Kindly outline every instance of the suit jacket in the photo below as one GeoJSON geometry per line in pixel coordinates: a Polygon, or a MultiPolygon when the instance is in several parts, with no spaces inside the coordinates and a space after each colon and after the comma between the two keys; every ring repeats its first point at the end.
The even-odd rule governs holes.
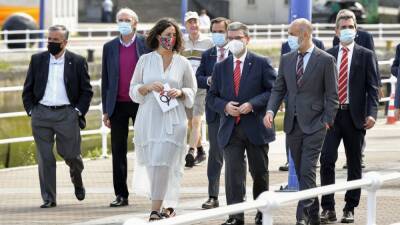
{"type": "MultiPolygon", "coordinates": [[[[117,37],[112,40],[108,42],[103,46],[102,69],[102,86],[101,88],[103,113],[107,113],[111,117],[114,111],[115,106],[117,99],[118,92],[119,70],[119,53],[120,37],[117,37]]],[[[145,39],[143,35],[136,33],[136,51],[138,58],[142,55],[148,53],[149,51],[145,45],[145,39]]]]}
{"type": "MultiPolygon", "coordinates": [[[[374,62],[374,53],[370,50],[356,44],[355,44],[353,52],[352,59],[350,66],[350,71],[348,83],[349,84],[348,91],[349,89],[348,97],[351,117],[354,125],[357,129],[364,129],[363,125],[367,116],[371,116],[376,119],[377,117],[379,97],[378,96],[378,77],[376,65],[374,62]]],[[[339,46],[336,46],[326,51],[337,59],[339,50],[339,46]]]]}
{"type": "Polygon", "coordinates": [[[323,128],[325,123],[333,124],[338,106],[337,79],[337,71],[334,58],[319,48],[315,47],[310,57],[302,78],[302,84],[299,88],[296,83],[296,68],[298,53],[295,51],[282,56],[276,81],[268,104],[267,109],[273,111],[275,115],[286,94],[287,94],[287,103],[284,121],[284,131],[289,134],[293,128],[295,115],[302,131],[307,134],[311,134],[323,128]]]}
{"type": "MultiPolygon", "coordinates": [[[[207,89],[207,91],[209,91],[209,87],[207,83],[207,79],[211,76],[215,65],[217,60],[217,51],[216,47],[213,47],[209,49],[202,53],[201,61],[199,66],[196,72],[196,76],[198,87],[199,88],[203,89],[207,89]]],[[[206,120],[208,124],[214,122],[218,117],[218,113],[214,110],[207,104],[206,105],[206,120]]],[[[228,54],[231,55],[231,53],[228,54]]]]}
{"type": "MultiPolygon", "coordinates": [[[[391,69],[391,74],[399,79],[400,75],[399,77],[400,71],[399,67],[400,57],[400,43],[396,48],[396,53],[395,58],[392,64],[391,69]]],[[[396,87],[395,102],[395,106],[396,108],[400,108],[400,82],[397,82],[396,87]]]]}
{"type": "MultiPolygon", "coordinates": [[[[290,47],[287,41],[286,40],[283,44],[282,42],[281,51],[281,55],[288,53],[291,51],[290,47]]],[[[325,48],[323,42],[315,38],[312,38],[312,40],[315,46],[323,50],[325,50],[325,48]]]]}
{"type": "MultiPolygon", "coordinates": [[[[81,56],[66,50],[65,54],[64,75],[64,82],[68,98],[72,106],[78,109],[82,114],[81,119],[83,119],[89,108],[91,99],[93,95],[92,88],[90,84],[90,78],[88,72],[88,66],[85,58],[81,56]]],[[[49,68],[50,55],[48,51],[32,55],[23,90],[22,97],[24,107],[29,116],[33,107],[43,98],[47,84],[49,68]]]]}
{"type": "Polygon", "coordinates": [[[274,69],[267,58],[255,54],[248,51],[243,65],[238,96],[235,96],[234,90],[233,71],[233,56],[231,55],[219,63],[215,64],[212,79],[212,83],[206,101],[209,107],[217,111],[220,116],[220,123],[218,135],[218,141],[221,148],[224,148],[228,143],[235,125],[235,118],[225,113],[225,106],[230,101],[235,101],[241,104],[248,102],[253,106],[253,111],[245,115],[240,115],[240,123],[251,143],[258,145],[263,145],[275,140],[275,131],[272,129],[267,129],[263,124],[263,120],[266,110],[266,105],[270,96],[270,92],[276,78],[276,73],[274,69]]]}
{"type": "MultiPolygon", "coordinates": [[[[375,50],[373,36],[369,33],[368,32],[361,29],[357,29],[357,31],[355,39],[354,38],[355,43],[368,49],[374,52],[375,52],[375,50]]],[[[339,45],[340,41],[338,37],[335,34],[332,45],[335,46],[339,45]]]]}

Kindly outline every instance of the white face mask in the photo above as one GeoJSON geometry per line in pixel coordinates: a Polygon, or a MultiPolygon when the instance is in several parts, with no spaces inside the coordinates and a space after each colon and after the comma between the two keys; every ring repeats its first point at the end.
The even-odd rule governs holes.
{"type": "Polygon", "coordinates": [[[236,56],[237,55],[242,52],[245,47],[245,44],[241,41],[237,40],[233,40],[229,42],[229,49],[232,53],[232,54],[236,56]]]}

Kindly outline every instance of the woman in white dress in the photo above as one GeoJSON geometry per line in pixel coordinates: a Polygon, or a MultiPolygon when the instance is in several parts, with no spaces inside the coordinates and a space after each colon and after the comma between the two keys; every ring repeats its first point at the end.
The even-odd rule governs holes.
{"type": "Polygon", "coordinates": [[[159,20],[149,33],[146,42],[153,51],[140,57],[135,70],[130,86],[130,96],[132,100],[140,104],[138,111],[134,128],[134,138],[136,157],[136,162],[134,171],[133,188],[135,194],[149,196],[152,201],[152,210],[149,221],[156,220],[175,215],[174,207],[176,207],[183,170],[186,145],[187,121],[184,107],[191,108],[194,102],[194,97],[197,90],[197,83],[191,65],[187,59],[179,54],[183,46],[182,35],[176,22],[172,19],[167,18],[159,20]],[[178,105],[164,113],[160,105],[166,102],[172,105],[176,98],[178,105]],[[160,97],[161,103],[156,100],[160,97]]]}

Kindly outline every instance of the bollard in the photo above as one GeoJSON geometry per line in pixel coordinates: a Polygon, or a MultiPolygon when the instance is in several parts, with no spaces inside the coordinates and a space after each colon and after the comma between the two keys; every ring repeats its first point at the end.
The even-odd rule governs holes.
{"type": "Polygon", "coordinates": [[[94,49],[88,49],[87,52],[88,52],[87,57],[87,62],[94,62],[94,49]]]}

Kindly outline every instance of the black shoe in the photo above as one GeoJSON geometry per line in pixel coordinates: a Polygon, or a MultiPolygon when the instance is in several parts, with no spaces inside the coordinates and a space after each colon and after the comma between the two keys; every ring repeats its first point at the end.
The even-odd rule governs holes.
{"type": "Polygon", "coordinates": [[[56,203],[55,202],[45,201],[43,205],[40,206],[40,208],[51,208],[56,207],[56,203]]]}
{"type": "Polygon", "coordinates": [[[110,207],[118,207],[127,206],[128,204],[128,199],[120,196],[117,196],[115,200],[114,201],[110,203],[110,207]]]}
{"type": "Polygon", "coordinates": [[[361,164],[361,168],[364,169],[366,166],[364,161],[362,160],[361,164]]]}
{"type": "Polygon", "coordinates": [[[222,224],[220,225],[244,225],[244,221],[239,219],[234,218],[230,218],[222,224]]]}
{"type": "Polygon", "coordinates": [[[305,225],[305,222],[302,218],[300,221],[299,219],[296,223],[296,225],[305,225]]]}
{"type": "Polygon", "coordinates": [[[262,213],[258,211],[257,212],[257,213],[255,217],[255,224],[258,225],[262,225],[262,213]]]}
{"type": "Polygon", "coordinates": [[[185,158],[186,163],[185,166],[186,167],[192,168],[194,166],[195,160],[194,153],[194,149],[192,148],[190,148],[188,153],[185,158]]]}
{"type": "Polygon", "coordinates": [[[320,219],[318,214],[314,216],[310,216],[306,214],[304,214],[304,217],[305,225],[320,225],[320,219]]]}
{"type": "Polygon", "coordinates": [[[337,221],[336,213],[335,210],[323,210],[320,216],[320,218],[321,224],[325,224],[334,223],[337,221]]]}
{"type": "Polygon", "coordinates": [[[202,208],[205,209],[210,209],[219,207],[219,203],[218,199],[213,198],[209,198],[206,202],[202,204],[202,208]]]}
{"type": "Polygon", "coordinates": [[[345,163],[342,168],[345,169],[347,169],[347,163],[345,163]]]}
{"type": "Polygon", "coordinates": [[[348,210],[344,210],[343,212],[343,216],[341,220],[341,223],[354,223],[354,214],[353,212],[348,210]]]}
{"type": "Polygon", "coordinates": [[[202,147],[198,147],[200,148],[197,148],[197,154],[195,158],[195,164],[199,164],[204,161],[206,160],[206,154],[202,147]]]}
{"type": "Polygon", "coordinates": [[[82,187],[75,187],[75,195],[78,200],[81,201],[85,199],[85,189],[82,185],[82,187]]]}
{"type": "Polygon", "coordinates": [[[279,171],[288,171],[288,162],[285,163],[285,164],[279,167],[279,171]]]}

